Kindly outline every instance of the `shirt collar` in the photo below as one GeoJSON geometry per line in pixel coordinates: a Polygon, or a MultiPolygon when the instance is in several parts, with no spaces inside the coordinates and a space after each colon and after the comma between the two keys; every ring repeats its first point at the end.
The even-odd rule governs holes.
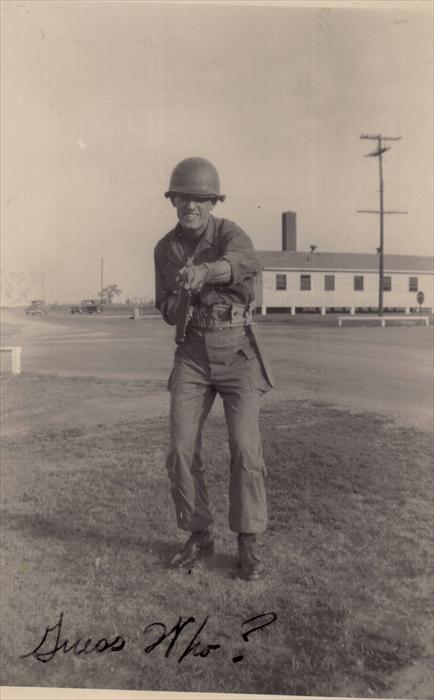
{"type": "MultiPolygon", "coordinates": [[[[206,228],[201,237],[195,256],[204,250],[217,244],[217,223],[215,217],[210,214],[206,228]]],[[[185,260],[186,256],[182,240],[182,230],[179,222],[172,233],[170,249],[169,253],[172,253],[175,257],[175,261],[185,260]]]]}

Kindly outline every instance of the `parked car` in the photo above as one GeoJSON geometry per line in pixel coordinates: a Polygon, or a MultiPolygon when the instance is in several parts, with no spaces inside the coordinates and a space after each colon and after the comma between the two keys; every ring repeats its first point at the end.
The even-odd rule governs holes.
{"type": "Polygon", "coordinates": [[[72,305],[70,308],[70,313],[86,313],[90,314],[95,313],[100,313],[105,307],[97,301],[93,299],[86,299],[81,301],[79,305],[72,305]]]}
{"type": "Polygon", "coordinates": [[[37,316],[47,315],[48,311],[44,301],[40,300],[33,300],[28,307],[25,308],[26,315],[39,315],[37,316]]]}

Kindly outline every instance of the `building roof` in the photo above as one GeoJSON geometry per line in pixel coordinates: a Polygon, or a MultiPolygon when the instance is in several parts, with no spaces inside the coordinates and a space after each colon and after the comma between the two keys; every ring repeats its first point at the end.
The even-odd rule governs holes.
{"type": "MultiPolygon", "coordinates": [[[[353,271],[378,271],[379,265],[378,255],[362,253],[334,253],[290,251],[256,251],[264,270],[270,269],[275,270],[305,270],[338,271],[342,270],[353,271]]],[[[432,273],[434,268],[434,258],[428,256],[384,255],[384,269],[388,272],[409,272],[432,273]]]]}

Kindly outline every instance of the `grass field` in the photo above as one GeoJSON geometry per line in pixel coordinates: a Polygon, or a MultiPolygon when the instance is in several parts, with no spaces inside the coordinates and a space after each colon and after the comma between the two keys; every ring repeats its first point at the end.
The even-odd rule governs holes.
{"type": "MultiPolygon", "coordinates": [[[[166,417],[87,423],[85,417],[67,428],[47,421],[44,428],[5,433],[2,449],[3,549],[2,582],[2,684],[20,685],[378,697],[432,697],[430,677],[432,600],[432,439],[429,433],[398,426],[388,419],[371,413],[356,414],[321,402],[297,400],[263,406],[261,422],[268,473],[270,525],[261,545],[268,576],[263,581],[246,583],[236,579],[236,540],[227,528],[228,453],[223,444],[224,425],[220,416],[211,417],[206,427],[204,444],[210,493],[216,516],[217,554],[207,567],[202,564],[189,575],[167,569],[167,562],[183,538],[176,529],[164,463],[168,439],[166,417]],[[84,640],[123,637],[126,646],[117,652],[59,653],[45,664],[33,657],[19,658],[39,645],[46,626],[54,627],[63,611],[61,640],[84,640]],[[242,639],[242,633],[254,626],[242,623],[268,611],[276,613],[276,621],[242,639]],[[168,634],[181,617],[186,624],[173,645],[174,633],[151,650],[163,627],[144,629],[152,623],[164,623],[168,634]],[[412,669],[417,669],[417,685],[404,685],[412,669]],[[179,661],[204,621],[192,651],[179,661]],[[206,645],[221,645],[205,653],[206,645]]],[[[30,404],[55,415],[67,404],[79,406],[90,393],[108,402],[152,394],[155,383],[52,377],[25,375],[2,379],[5,422],[30,404]]],[[[55,629],[43,649],[52,648],[55,629]]]]}

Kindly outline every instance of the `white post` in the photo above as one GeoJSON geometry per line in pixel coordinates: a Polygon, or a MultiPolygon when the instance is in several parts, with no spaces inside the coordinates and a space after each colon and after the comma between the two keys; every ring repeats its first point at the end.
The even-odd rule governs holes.
{"type": "Polygon", "coordinates": [[[261,315],[266,316],[267,314],[267,308],[264,304],[261,309],[261,315]]]}
{"type": "Polygon", "coordinates": [[[12,351],[12,374],[20,374],[21,372],[21,347],[14,347],[12,351]]]}
{"type": "Polygon", "coordinates": [[[355,308],[356,307],[352,306],[350,308],[350,315],[355,315],[355,308]]]}
{"type": "Polygon", "coordinates": [[[8,347],[4,346],[0,348],[2,352],[11,352],[11,374],[21,374],[21,346],[16,346],[8,347]]]}
{"type": "Polygon", "coordinates": [[[384,327],[385,327],[386,323],[386,321],[383,317],[381,320],[381,326],[384,327]]]}
{"type": "Polygon", "coordinates": [[[326,315],[326,307],[324,306],[322,307],[321,308],[321,315],[326,315]]]}
{"type": "Polygon", "coordinates": [[[290,309],[290,315],[295,316],[296,314],[296,308],[295,306],[291,306],[290,309]]]}
{"type": "Polygon", "coordinates": [[[408,315],[410,314],[410,307],[405,307],[405,314],[408,315]]]}

